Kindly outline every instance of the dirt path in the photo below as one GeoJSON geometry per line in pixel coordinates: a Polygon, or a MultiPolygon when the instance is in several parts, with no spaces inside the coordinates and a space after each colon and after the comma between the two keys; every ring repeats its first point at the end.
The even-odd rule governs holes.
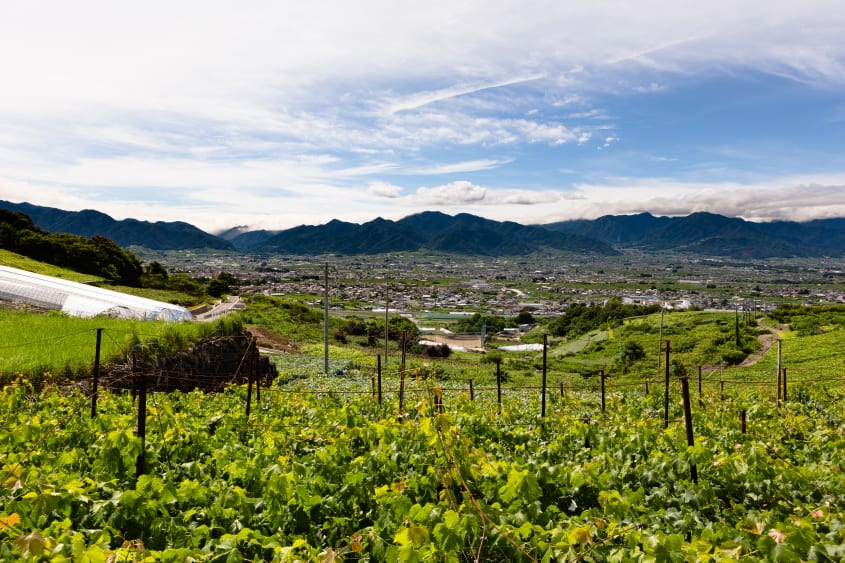
{"type": "Polygon", "coordinates": [[[771,348],[778,339],[781,333],[790,329],[785,325],[772,325],[765,323],[764,319],[759,319],[757,324],[761,327],[766,328],[772,332],[764,334],[758,336],[758,340],[761,342],[762,346],[761,350],[749,356],[736,367],[745,367],[755,365],[771,348]]]}
{"type": "Polygon", "coordinates": [[[755,365],[760,359],[762,359],[772,346],[776,340],[776,334],[768,333],[757,336],[763,347],[757,352],[749,356],[739,364],[736,367],[746,367],[755,365]]]}

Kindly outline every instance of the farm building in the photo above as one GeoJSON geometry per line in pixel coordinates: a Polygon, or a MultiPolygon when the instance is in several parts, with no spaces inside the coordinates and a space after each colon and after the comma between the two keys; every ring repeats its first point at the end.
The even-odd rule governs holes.
{"type": "Polygon", "coordinates": [[[39,274],[5,266],[0,266],[0,300],[15,302],[46,309],[62,311],[72,316],[91,317],[102,315],[123,318],[131,318],[145,320],[164,320],[168,321],[191,320],[192,315],[186,308],[166,303],[39,274]]]}

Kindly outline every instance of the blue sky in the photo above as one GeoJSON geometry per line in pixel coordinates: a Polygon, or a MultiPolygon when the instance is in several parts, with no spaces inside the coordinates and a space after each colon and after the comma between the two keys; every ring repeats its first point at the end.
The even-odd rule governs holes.
{"type": "Polygon", "coordinates": [[[646,211],[673,216],[703,210],[763,220],[845,216],[845,11],[838,1],[622,1],[312,2],[82,2],[3,3],[0,13],[0,198],[76,210],[94,207],[117,218],[188,221],[211,232],[236,225],[277,229],[338,219],[363,223],[378,216],[394,219],[430,209],[532,223],[646,211]]]}

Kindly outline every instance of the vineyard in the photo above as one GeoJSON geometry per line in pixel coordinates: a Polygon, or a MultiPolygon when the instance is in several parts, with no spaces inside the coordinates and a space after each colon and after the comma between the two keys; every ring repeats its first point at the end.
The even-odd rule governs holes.
{"type": "MultiPolygon", "coordinates": [[[[479,355],[437,360],[401,356],[393,346],[389,365],[359,343],[330,347],[329,375],[323,375],[322,345],[300,342],[297,353],[267,351],[280,375],[270,385],[228,385],[219,393],[146,391],[148,380],[204,376],[165,371],[163,356],[209,334],[230,333],[243,327],[238,317],[213,325],[161,325],[7,312],[0,316],[5,379],[0,400],[0,560],[115,562],[122,561],[479,561],[839,561],[845,559],[845,393],[841,345],[845,316],[840,309],[784,309],[766,322],[781,340],[758,360],[739,368],[717,363],[739,343],[750,351],[761,348],[756,336],[771,337],[765,327],[742,323],[733,315],[692,312],[636,319],[560,343],[549,353],[504,357],[492,362],[479,355]],[[160,357],[126,373],[127,392],[100,390],[94,403],[87,381],[98,328],[103,328],[103,358],[126,358],[135,348],[155,351],[160,357]],[[662,336],[665,355],[622,362],[628,341],[653,351],[662,336]]],[[[286,323],[311,322],[308,309],[280,306],[286,323]]],[[[255,373],[247,356],[235,360],[241,375],[255,373]]]]}
{"type": "Polygon", "coordinates": [[[106,561],[625,561],[841,560],[845,557],[844,394],[828,385],[791,383],[788,400],[775,401],[771,388],[732,385],[724,397],[712,373],[693,402],[694,446],[687,446],[678,379],[671,380],[668,428],[664,425],[663,388],[654,384],[647,396],[641,384],[608,386],[604,412],[597,382],[550,388],[545,416],[541,416],[538,389],[505,387],[500,403],[493,388],[442,387],[430,379],[409,377],[404,383],[404,407],[398,408],[399,380],[385,374],[382,402],[375,397],[371,374],[351,371],[340,377],[312,377],[261,389],[260,399],[247,395],[247,386],[232,386],[222,393],[153,393],[148,398],[145,442],[137,435],[137,401],[129,394],[102,393],[94,419],[88,416],[89,396],[64,389],[48,389],[36,395],[24,385],[6,386],[0,395],[0,475],[2,488],[0,557],[5,560],[106,561]],[[143,449],[147,468],[136,477],[137,460],[143,449]],[[697,467],[698,483],[689,478],[691,466],[697,467]]]}

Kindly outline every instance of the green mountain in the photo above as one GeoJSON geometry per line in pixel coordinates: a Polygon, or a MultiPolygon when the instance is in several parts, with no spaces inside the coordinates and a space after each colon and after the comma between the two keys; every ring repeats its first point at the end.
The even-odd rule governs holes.
{"type": "Polygon", "coordinates": [[[613,254],[617,253],[609,245],[583,236],[564,233],[557,233],[540,227],[526,226],[511,222],[498,222],[467,214],[452,216],[437,212],[425,212],[394,221],[379,218],[361,225],[334,220],[322,226],[302,226],[282,231],[257,246],[253,250],[269,253],[314,254],[321,253],[362,254],[425,250],[482,255],[515,255],[536,252],[546,249],[586,253],[613,254]]]}
{"type": "Polygon", "coordinates": [[[150,222],[133,219],[117,220],[96,210],[86,210],[75,212],[23,203],[18,204],[0,200],[0,208],[25,214],[32,219],[37,227],[53,233],[68,233],[87,237],[102,236],[112,240],[122,247],[139,246],[154,250],[195,249],[207,248],[225,250],[234,250],[232,244],[220,238],[205,232],[185,222],[150,222]]]}
{"type": "Polygon", "coordinates": [[[682,217],[656,217],[647,213],[635,215],[604,216],[594,220],[575,220],[550,224],[543,226],[556,232],[575,233],[590,236],[619,248],[635,248],[647,251],[670,251],[738,258],[749,258],[842,256],[845,252],[845,219],[826,219],[801,223],[784,221],[760,223],[704,212],[698,212],[682,217]]]}

